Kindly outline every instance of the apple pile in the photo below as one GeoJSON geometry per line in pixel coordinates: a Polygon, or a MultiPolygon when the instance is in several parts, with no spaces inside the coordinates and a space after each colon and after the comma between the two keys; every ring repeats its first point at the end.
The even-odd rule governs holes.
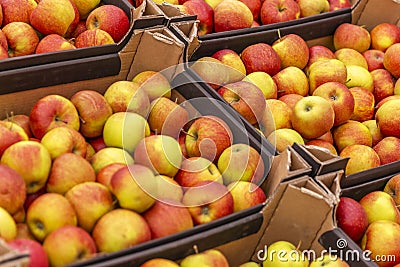
{"type": "MultiPolygon", "coordinates": [[[[198,36],[216,32],[221,32],[249,28],[264,25],[295,20],[300,18],[307,17],[352,6],[350,0],[238,0],[154,0],[159,4],[166,2],[176,6],[182,13],[190,15],[196,15],[199,22],[198,36]]],[[[143,1],[138,1],[138,5],[143,1]]]]}
{"type": "Polygon", "coordinates": [[[46,261],[52,266],[60,266],[92,257],[97,253],[112,253],[154,239],[174,234],[265,202],[266,196],[263,190],[258,186],[264,179],[264,163],[258,151],[248,144],[233,142],[233,134],[229,126],[220,117],[205,115],[189,119],[189,111],[172,99],[172,89],[169,82],[161,72],[144,71],[137,74],[131,81],[123,80],[112,83],[103,94],[93,90],[78,91],[69,98],[56,94],[50,94],[37,100],[29,114],[14,114],[0,122],[0,216],[0,237],[17,247],[31,249],[33,260],[43,262],[38,266],[47,266],[46,261]]]}
{"type": "Polygon", "coordinates": [[[328,149],[332,154],[350,158],[345,170],[348,175],[400,160],[400,142],[400,27],[389,23],[380,23],[370,31],[361,26],[347,23],[343,23],[336,28],[332,40],[332,45],[310,45],[298,34],[288,34],[274,41],[271,45],[261,42],[249,45],[239,52],[228,48],[217,51],[211,55],[202,57],[190,64],[191,68],[240,114],[264,134],[269,141],[281,152],[294,143],[319,146],[328,149]]]}
{"type": "Polygon", "coordinates": [[[120,8],[114,5],[102,3],[100,0],[43,0],[39,1],[33,0],[0,0],[0,59],[67,50],[118,43],[125,35],[129,31],[130,23],[127,14],[120,8]]]}
{"type": "Polygon", "coordinates": [[[386,183],[383,189],[371,191],[367,193],[358,201],[348,197],[341,197],[336,210],[336,217],[338,226],[355,242],[364,250],[368,250],[371,252],[370,256],[378,265],[383,267],[394,266],[400,262],[400,213],[399,209],[400,201],[399,189],[400,183],[400,175],[393,175],[386,183]]]}

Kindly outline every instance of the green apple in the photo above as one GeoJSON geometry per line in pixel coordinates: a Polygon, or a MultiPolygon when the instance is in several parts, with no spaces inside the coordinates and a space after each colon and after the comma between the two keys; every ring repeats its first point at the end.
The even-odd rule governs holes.
{"type": "Polygon", "coordinates": [[[105,123],[103,130],[103,137],[105,144],[109,147],[116,147],[121,148],[132,154],[140,140],[145,137],[150,135],[150,130],[149,125],[145,118],[140,115],[136,113],[130,112],[118,112],[112,114],[105,123]]]}

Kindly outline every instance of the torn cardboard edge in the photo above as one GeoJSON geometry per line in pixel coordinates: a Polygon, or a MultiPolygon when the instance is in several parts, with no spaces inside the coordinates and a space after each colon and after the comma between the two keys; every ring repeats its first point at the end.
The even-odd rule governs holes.
{"type": "Polygon", "coordinates": [[[365,26],[366,29],[370,31],[376,25],[383,22],[395,24],[400,26],[400,3],[397,3],[392,0],[359,0],[356,6],[352,11],[352,23],[365,26]],[[376,14],[386,14],[383,16],[376,16],[376,14]],[[390,10],[390,12],[386,11],[390,10]]]}

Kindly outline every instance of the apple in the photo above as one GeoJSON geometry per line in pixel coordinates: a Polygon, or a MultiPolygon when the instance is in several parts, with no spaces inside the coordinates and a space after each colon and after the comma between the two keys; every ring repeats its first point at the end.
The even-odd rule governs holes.
{"type": "Polygon", "coordinates": [[[371,191],[362,197],[359,202],[366,212],[368,219],[369,224],[373,223],[373,222],[382,220],[386,220],[398,223],[400,219],[400,213],[396,206],[395,202],[389,193],[382,191],[371,191]]]}
{"type": "Polygon", "coordinates": [[[360,241],[364,234],[368,226],[368,218],[366,213],[363,207],[359,202],[351,198],[341,196],[335,212],[336,216],[336,220],[338,227],[342,229],[354,242],[360,241]]]}
{"type": "MultiPolygon", "coordinates": [[[[83,19],[79,21],[74,31],[70,34],[70,38],[76,38],[78,37],[80,33],[85,32],[83,31],[87,30],[86,25],[86,20],[83,20],[83,19]]],[[[77,1],[79,0],[74,0],[77,1]]]]}
{"type": "Polygon", "coordinates": [[[260,18],[263,25],[276,23],[289,21],[298,19],[300,16],[300,8],[298,4],[295,0],[264,0],[261,7],[260,14],[260,18]]]}
{"type": "Polygon", "coordinates": [[[74,129],[67,127],[57,127],[52,129],[51,129],[45,133],[40,142],[49,152],[52,159],[53,160],[62,155],[66,153],[73,153],[81,157],[85,157],[87,152],[87,144],[85,139],[83,135],[78,131],[74,129]]]}
{"type": "Polygon", "coordinates": [[[218,182],[222,184],[223,182],[222,174],[215,164],[205,158],[201,157],[190,157],[183,160],[180,168],[174,178],[175,181],[185,190],[190,187],[194,186],[197,183],[201,181],[214,181],[218,182]]]}
{"type": "Polygon", "coordinates": [[[338,82],[328,82],[323,84],[322,84],[315,89],[312,95],[317,96],[323,97],[331,103],[335,113],[334,120],[334,126],[337,126],[346,122],[350,119],[353,114],[354,109],[355,105],[355,100],[353,95],[349,89],[343,84],[338,82]]]}
{"type": "Polygon", "coordinates": [[[236,212],[247,209],[256,205],[264,203],[266,200],[266,196],[263,190],[256,184],[251,182],[245,181],[236,181],[238,182],[233,182],[227,185],[228,189],[232,195],[234,204],[234,212],[236,212]]]}
{"type": "Polygon", "coordinates": [[[178,137],[182,128],[189,120],[189,113],[183,106],[178,104],[170,99],[165,97],[159,97],[161,98],[154,99],[151,103],[150,113],[147,118],[148,123],[151,131],[155,132],[157,134],[161,134],[170,136],[175,138],[179,138],[178,137]]]}
{"type": "Polygon", "coordinates": [[[129,19],[126,13],[119,7],[115,5],[109,4],[104,4],[97,7],[91,11],[88,15],[86,19],[86,28],[89,30],[96,29],[100,29],[110,34],[114,42],[118,43],[126,35],[129,30],[130,24],[129,19]]]}
{"type": "Polygon", "coordinates": [[[112,195],[109,189],[105,186],[99,183],[95,182],[82,182],[74,186],[65,193],[65,196],[71,204],[75,210],[78,222],[78,226],[90,233],[93,229],[95,224],[100,217],[114,208],[113,199],[112,195]]]}
{"type": "Polygon", "coordinates": [[[330,10],[330,5],[328,0],[321,0],[315,1],[311,0],[298,0],[297,2],[300,8],[300,17],[308,17],[327,12],[330,10]]]}
{"type": "MultiPolygon", "coordinates": [[[[368,65],[367,61],[363,55],[363,54],[351,48],[342,48],[335,51],[334,54],[336,58],[337,59],[341,61],[347,66],[351,65],[355,65],[360,66],[366,69],[368,69],[368,65]]],[[[366,52],[365,50],[364,53],[366,52]]]]}
{"type": "Polygon", "coordinates": [[[110,181],[111,191],[118,201],[118,203],[121,208],[128,209],[141,213],[147,210],[155,203],[157,195],[157,181],[152,171],[148,168],[142,165],[136,164],[132,164],[125,166],[115,172],[110,181]]]}
{"type": "Polygon", "coordinates": [[[349,119],[361,122],[373,119],[375,111],[375,98],[372,92],[363,87],[353,87],[349,89],[349,90],[352,95],[354,99],[354,108],[353,113],[349,119]]]}
{"type": "Polygon", "coordinates": [[[313,139],[306,142],[305,141],[305,145],[309,146],[311,145],[318,146],[318,147],[327,149],[330,153],[334,155],[338,155],[337,151],[334,145],[330,142],[326,140],[318,139],[313,139]]]}
{"type": "Polygon", "coordinates": [[[156,174],[166,175],[171,177],[175,176],[178,171],[182,161],[182,153],[179,144],[177,140],[169,136],[165,135],[151,135],[144,138],[139,141],[134,152],[134,159],[135,163],[140,164],[147,167],[151,170],[156,174]]]}
{"type": "Polygon", "coordinates": [[[374,49],[369,49],[365,51],[362,54],[367,62],[368,68],[368,69],[370,72],[376,69],[382,69],[384,68],[383,64],[384,52],[380,50],[374,49]]]}
{"type": "MultiPolygon", "coordinates": [[[[214,89],[216,90],[225,84],[230,82],[230,75],[229,75],[232,70],[230,67],[223,63],[219,60],[213,57],[209,56],[205,56],[196,60],[190,67],[201,79],[214,89]]],[[[243,61],[244,65],[246,63],[243,61]]]]}
{"type": "MultiPolygon", "coordinates": [[[[22,128],[25,132],[28,138],[30,138],[32,137],[32,133],[30,127],[29,116],[25,114],[11,114],[11,116],[7,116],[7,118],[3,120],[6,121],[12,122],[16,124],[22,128]]],[[[15,130],[14,127],[9,127],[10,129],[15,130]]],[[[19,129],[18,127],[15,128],[19,129]]],[[[13,124],[12,124],[13,126],[15,125],[13,124]]]]}
{"type": "Polygon", "coordinates": [[[348,23],[341,23],[335,30],[333,36],[333,44],[336,51],[342,48],[350,48],[354,49],[359,52],[362,53],[370,48],[371,43],[371,39],[370,34],[367,29],[359,25],[348,23]]]}
{"type": "Polygon", "coordinates": [[[329,0],[330,6],[330,11],[332,11],[344,8],[348,8],[352,7],[352,2],[351,4],[350,0],[329,0]]]}
{"type": "Polygon", "coordinates": [[[372,140],[371,148],[372,147],[373,147],[380,141],[384,138],[378,127],[376,120],[372,119],[372,120],[363,121],[362,124],[364,124],[369,130],[371,134],[372,140]]]}
{"type": "Polygon", "coordinates": [[[393,44],[398,43],[400,43],[400,29],[397,25],[390,23],[385,22],[381,22],[373,27],[370,31],[371,41],[371,48],[374,49],[380,50],[384,52],[385,52],[387,48],[393,44]]]}
{"type": "Polygon", "coordinates": [[[26,186],[24,180],[19,173],[18,173],[13,169],[4,164],[0,164],[0,174],[1,172],[0,181],[0,190],[3,194],[0,194],[0,206],[12,215],[14,215],[22,206],[22,209],[26,198],[26,186]]]}
{"type": "Polygon", "coordinates": [[[358,121],[350,120],[343,124],[339,125],[332,130],[333,140],[334,138],[334,143],[339,153],[347,146],[356,144],[369,146],[370,148],[372,145],[372,137],[370,132],[368,128],[362,123],[358,121]]]}
{"type": "Polygon", "coordinates": [[[241,267],[259,267],[259,264],[255,262],[254,262],[250,261],[252,262],[247,262],[243,263],[240,265],[238,266],[241,267]]]}
{"type": "Polygon", "coordinates": [[[2,27],[2,31],[6,37],[8,44],[8,53],[9,57],[14,57],[30,55],[35,53],[35,50],[39,42],[39,38],[34,28],[30,24],[23,22],[11,22],[2,27]]]}
{"type": "Polygon", "coordinates": [[[196,15],[199,22],[198,25],[198,36],[200,36],[211,33],[213,32],[214,22],[214,10],[206,1],[202,0],[187,0],[181,5],[188,9],[188,15],[196,15]]]}
{"type": "Polygon", "coordinates": [[[182,206],[179,202],[175,202],[170,199],[167,200],[167,204],[162,199],[158,199],[152,207],[143,213],[143,216],[150,228],[151,232],[152,239],[160,238],[171,235],[193,228],[193,223],[191,215],[187,207],[182,206]],[[173,220],[165,220],[168,218],[176,218],[173,220]]]}
{"type": "Polygon", "coordinates": [[[164,175],[157,175],[156,177],[157,189],[156,188],[157,195],[157,199],[163,199],[163,202],[166,203],[171,204],[170,201],[177,202],[175,201],[181,202],[183,195],[183,189],[176,180],[172,177],[171,177],[164,175]]]}
{"type": "Polygon", "coordinates": [[[171,260],[164,258],[153,258],[151,259],[150,259],[141,264],[139,267],[157,267],[161,266],[168,267],[180,267],[177,263],[171,260]]]}
{"type": "Polygon", "coordinates": [[[17,234],[17,229],[16,222],[8,211],[2,207],[0,207],[0,219],[2,223],[1,222],[0,229],[0,238],[4,239],[6,242],[15,239],[17,234]]]}
{"type": "Polygon", "coordinates": [[[33,134],[35,138],[41,139],[48,130],[61,126],[67,126],[73,129],[78,131],[80,126],[79,115],[77,110],[72,102],[67,98],[60,95],[50,94],[39,99],[33,106],[29,115],[31,129],[33,134]]]}
{"type": "Polygon", "coordinates": [[[398,149],[400,148],[400,139],[396,137],[391,136],[387,136],[377,143],[373,148],[379,156],[381,164],[387,164],[396,161],[400,160],[400,157],[398,153],[398,149]]]}
{"type": "Polygon", "coordinates": [[[278,96],[278,89],[276,83],[268,73],[260,71],[250,73],[242,80],[245,81],[250,82],[257,86],[262,92],[266,100],[267,99],[276,99],[278,96]]]}
{"type": "Polygon", "coordinates": [[[24,208],[26,212],[27,210],[33,201],[41,195],[45,193],[46,193],[46,186],[41,187],[39,190],[34,193],[28,193],[26,194],[26,198],[24,204],[24,208]]]}
{"type": "Polygon", "coordinates": [[[2,24],[0,24],[0,25],[4,27],[6,25],[12,22],[24,22],[29,24],[30,22],[30,15],[33,10],[37,5],[37,2],[34,0],[0,0],[0,4],[2,8],[2,24]]]}
{"type": "Polygon", "coordinates": [[[256,27],[261,26],[259,22],[255,21],[254,20],[250,28],[252,28],[256,27]]]}
{"type": "Polygon", "coordinates": [[[371,92],[371,94],[374,90],[374,82],[373,78],[371,74],[366,68],[358,66],[359,65],[348,65],[347,68],[347,79],[346,83],[345,83],[348,88],[357,87],[362,87],[371,92]]]}
{"type": "Polygon", "coordinates": [[[36,241],[34,237],[30,232],[27,224],[25,222],[23,223],[18,223],[16,224],[17,228],[17,234],[15,238],[16,239],[22,239],[20,238],[34,240],[36,241]]]}
{"type": "Polygon", "coordinates": [[[380,106],[377,110],[375,114],[375,119],[381,132],[385,136],[392,136],[400,138],[400,131],[399,133],[400,125],[398,120],[400,113],[399,105],[400,103],[400,99],[394,99],[388,101],[380,106]]]}
{"type": "Polygon", "coordinates": [[[278,152],[282,152],[287,149],[288,146],[292,146],[295,142],[299,144],[305,144],[303,137],[296,131],[293,129],[285,128],[281,128],[283,129],[278,129],[274,131],[269,135],[267,136],[267,140],[276,148],[278,152]]]}
{"type": "Polygon", "coordinates": [[[93,138],[101,136],[103,132],[103,128],[105,123],[108,118],[113,112],[111,105],[109,104],[104,96],[98,92],[94,90],[82,90],[77,92],[71,96],[70,101],[73,103],[77,110],[81,121],[79,131],[83,136],[89,138],[93,138]]]}
{"type": "Polygon", "coordinates": [[[332,50],[326,46],[320,45],[312,45],[310,46],[309,47],[309,60],[304,70],[307,74],[308,70],[312,63],[319,60],[330,59],[334,59],[336,58],[334,52],[332,52],[332,50]]]}
{"type": "Polygon", "coordinates": [[[268,246],[268,250],[266,258],[262,263],[263,267],[272,266],[279,266],[283,264],[292,266],[301,267],[305,267],[309,266],[309,262],[306,256],[294,245],[290,242],[285,240],[280,240],[274,242],[268,246]]]}
{"type": "Polygon", "coordinates": [[[278,100],[279,100],[287,104],[287,105],[291,108],[292,112],[295,105],[299,100],[303,98],[304,97],[300,95],[295,93],[291,93],[293,94],[286,94],[279,97],[278,100]]]}
{"type": "Polygon", "coordinates": [[[398,78],[395,83],[394,90],[394,94],[396,95],[400,95],[400,78],[398,78]]]}
{"type": "Polygon", "coordinates": [[[33,202],[29,207],[26,214],[26,222],[28,225],[30,231],[33,235],[38,241],[44,241],[46,237],[52,232],[57,229],[63,226],[69,225],[76,226],[77,224],[77,219],[75,211],[70,203],[63,195],[56,193],[46,193],[36,198],[33,202]]]}
{"type": "Polygon", "coordinates": [[[62,266],[77,262],[81,260],[85,260],[93,257],[97,251],[96,245],[93,239],[90,234],[83,229],[76,226],[68,225],[59,228],[50,233],[45,239],[42,246],[48,257],[49,262],[51,266],[62,266]],[[61,249],[64,247],[70,249],[61,249]]]}
{"type": "Polygon", "coordinates": [[[93,156],[90,162],[96,174],[103,168],[108,165],[115,163],[120,163],[128,165],[134,163],[133,157],[126,151],[124,149],[113,147],[106,147],[96,152],[93,156]]]}
{"type": "Polygon", "coordinates": [[[284,68],[272,77],[277,87],[278,93],[278,97],[288,94],[297,94],[303,96],[307,96],[309,92],[309,82],[307,77],[305,73],[300,68],[293,66],[289,66],[284,68]]]}
{"type": "Polygon", "coordinates": [[[240,81],[236,82],[227,84],[219,89],[218,92],[230,105],[250,123],[253,124],[257,123],[261,118],[266,106],[264,95],[258,87],[252,83],[244,81],[240,81]]]}
{"type": "Polygon", "coordinates": [[[269,44],[263,43],[257,43],[248,46],[242,50],[241,54],[241,58],[245,66],[247,74],[258,71],[262,71],[272,76],[279,72],[281,69],[281,65],[280,58],[278,54],[269,44]]]}
{"type": "Polygon", "coordinates": [[[103,131],[103,135],[104,143],[109,147],[116,147],[121,148],[132,154],[140,141],[144,138],[150,135],[150,130],[149,125],[145,118],[140,115],[136,113],[128,112],[116,112],[111,115],[106,121],[104,125],[103,131]]]}
{"type": "Polygon", "coordinates": [[[151,231],[145,219],[139,214],[133,211],[125,209],[115,209],[102,216],[96,224],[92,232],[92,236],[95,242],[99,252],[103,252],[107,253],[116,252],[150,240],[151,238],[151,231]]]}
{"type": "MultiPolygon", "coordinates": [[[[253,24],[256,23],[258,24],[260,16],[262,1],[260,0],[239,0],[242,2],[249,8],[253,15],[253,24]]],[[[261,25],[256,25],[259,26],[261,25]]]]}
{"type": "Polygon", "coordinates": [[[232,195],[225,185],[222,184],[215,181],[203,181],[198,183],[194,186],[186,190],[183,196],[182,201],[183,205],[187,207],[193,219],[194,225],[198,225],[207,223],[223,217],[233,213],[234,207],[233,199],[232,195]]]}
{"type": "Polygon", "coordinates": [[[242,60],[240,57],[240,55],[233,50],[229,49],[221,49],[212,54],[212,58],[213,57],[219,60],[224,64],[232,68],[231,70],[228,68],[229,73],[231,82],[235,82],[243,79],[246,74],[246,69],[242,60]]]}
{"type": "Polygon", "coordinates": [[[347,68],[345,64],[341,61],[337,59],[326,59],[324,60],[319,60],[310,65],[307,74],[309,81],[309,93],[312,94],[317,87],[324,83],[329,82],[339,82],[345,84],[347,80],[347,68]]]}
{"type": "Polygon", "coordinates": [[[348,175],[356,173],[374,168],[381,166],[379,155],[369,146],[358,144],[352,144],[354,145],[349,145],[342,149],[339,154],[340,157],[344,158],[348,157],[349,159],[347,163],[345,171],[347,176],[348,175]]]}
{"type": "Polygon", "coordinates": [[[317,138],[317,140],[324,140],[332,144],[334,144],[333,136],[332,134],[332,130],[325,133],[325,134],[317,138]]]}
{"type": "Polygon", "coordinates": [[[397,223],[389,221],[377,221],[370,224],[367,229],[365,234],[361,242],[361,247],[363,250],[367,250],[371,252],[370,257],[373,260],[380,266],[384,267],[389,266],[394,266],[400,262],[399,257],[400,245],[396,237],[400,235],[400,227],[397,223]],[[384,258],[388,260],[384,261],[379,260],[384,258]]]}
{"type": "Polygon", "coordinates": [[[144,70],[146,71],[142,71],[135,75],[132,81],[137,83],[140,85],[140,89],[147,93],[150,102],[159,97],[164,97],[171,98],[171,87],[170,82],[165,76],[162,72],[153,71],[149,70],[144,70]]]}
{"type": "Polygon", "coordinates": [[[182,267],[201,266],[212,266],[229,267],[229,264],[227,259],[224,254],[220,251],[216,249],[208,249],[208,250],[198,253],[187,256],[180,262],[180,266],[182,267]]]}
{"type": "Polygon", "coordinates": [[[293,129],[297,131],[303,138],[310,139],[316,138],[324,134],[332,128],[334,123],[334,110],[330,102],[324,98],[319,96],[306,96],[298,101],[294,107],[293,114],[291,120],[293,129]],[[313,128],[309,127],[310,124],[314,125],[313,128]]]}
{"type": "Polygon", "coordinates": [[[54,52],[67,50],[71,50],[76,49],[76,48],[73,43],[69,41],[60,35],[56,34],[50,34],[45,36],[39,41],[39,42],[36,48],[35,53],[38,54],[54,52]]]}
{"type": "Polygon", "coordinates": [[[375,111],[376,111],[385,103],[391,100],[398,99],[400,98],[400,95],[395,95],[397,94],[393,95],[392,95],[385,98],[378,102],[375,106],[375,111]]]}
{"type": "Polygon", "coordinates": [[[111,179],[115,172],[122,168],[123,167],[127,165],[123,163],[113,163],[108,165],[107,165],[99,170],[97,174],[96,175],[96,182],[97,182],[105,186],[110,190],[111,190],[111,186],[110,183],[111,179]]]}
{"type": "Polygon", "coordinates": [[[22,253],[28,252],[29,254],[29,266],[39,266],[48,267],[49,263],[48,258],[46,252],[42,246],[38,241],[30,239],[24,238],[17,238],[7,242],[7,246],[13,249],[22,253]]]}
{"type": "Polygon", "coordinates": [[[4,150],[8,148],[11,145],[17,142],[21,141],[25,141],[29,139],[29,138],[25,131],[22,127],[15,123],[10,121],[0,121],[0,135],[1,139],[0,144],[0,156],[3,154],[4,150]]]}
{"type": "Polygon", "coordinates": [[[214,32],[221,32],[241,29],[250,28],[253,22],[253,14],[249,7],[244,3],[240,1],[234,0],[222,0],[214,9],[214,32]]]}
{"type": "Polygon", "coordinates": [[[31,12],[30,17],[30,24],[43,35],[56,34],[67,37],[74,31],[80,18],[78,9],[73,1],[57,0],[40,0],[35,9],[31,12]]]}
{"type": "Polygon", "coordinates": [[[399,195],[398,194],[399,190],[398,185],[399,187],[398,182],[400,178],[400,175],[394,175],[387,181],[384,187],[383,191],[389,194],[393,199],[397,207],[399,205],[400,201],[399,195]]]}
{"type": "Polygon", "coordinates": [[[80,33],[75,39],[75,44],[76,48],[82,48],[89,47],[106,45],[115,44],[115,42],[112,37],[109,33],[103,30],[96,28],[92,29],[88,29],[80,33]]]}
{"type": "Polygon", "coordinates": [[[25,182],[27,193],[34,193],[42,188],[48,179],[52,163],[50,155],[46,148],[40,143],[33,141],[19,141],[6,149],[1,157],[1,163],[10,167],[22,176],[25,182]]]}
{"type": "Polygon", "coordinates": [[[400,43],[396,43],[387,48],[387,49],[384,54],[383,62],[384,68],[390,72],[396,79],[400,78],[400,60],[397,56],[400,50],[400,43]]]}
{"type": "MultiPolygon", "coordinates": [[[[272,43],[272,47],[277,53],[280,59],[281,63],[281,69],[291,66],[297,67],[302,70],[307,64],[309,60],[309,48],[306,42],[300,35],[294,34],[288,34],[282,37],[281,37],[272,43]],[[295,53],[296,57],[292,57],[295,53]]],[[[289,1],[285,0],[283,1],[289,1]]]]}
{"type": "Polygon", "coordinates": [[[277,99],[270,99],[266,100],[267,106],[263,115],[259,123],[259,127],[263,134],[267,136],[273,131],[277,129],[286,128],[292,128],[291,117],[293,112],[292,108],[288,106],[285,102],[277,99]]]}
{"type": "Polygon", "coordinates": [[[223,151],[228,147],[232,145],[233,141],[233,135],[228,125],[221,119],[211,115],[203,116],[196,118],[189,128],[186,135],[185,142],[186,150],[189,157],[203,157],[213,162],[216,162],[223,151]]]}
{"type": "Polygon", "coordinates": [[[375,100],[376,103],[389,96],[394,95],[394,82],[392,76],[388,70],[384,69],[378,69],[371,71],[372,79],[373,77],[374,88],[373,92],[375,100]]]}
{"type": "Polygon", "coordinates": [[[91,1],[83,0],[72,0],[75,4],[79,12],[79,16],[82,21],[85,21],[90,12],[94,10],[101,2],[101,0],[89,0],[91,1]]]}

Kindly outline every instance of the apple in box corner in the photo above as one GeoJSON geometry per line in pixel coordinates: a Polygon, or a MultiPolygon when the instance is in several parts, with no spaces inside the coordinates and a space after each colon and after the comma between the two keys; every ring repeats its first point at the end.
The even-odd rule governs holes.
{"type": "Polygon", "coordinates": [[[327,12],[330,10],[330,5],[328,0],[316,0],[318,1],[312,0],[297,0],[297,2],[300,8],[300,17],[308,17],[327,12]]]}
{"type": "Polygon", "coordinates": [[[341,23],[335,30],[333,36],[333,44],[336,51],[342,48],[350,48],[354,49],[359,52],[362,53],[370,48],[371,42],[371,38],[370,34],[367,29],[362,26],[354,24],[348,23],[341,23]]]}
{"type": "Polygon", "coordinates": [[[110,34],[103,30],[97,28],[89,30],[90,29],[88,29],[84,31],[77,36],[75,40],[75,44],[76,48],[80,48],[98,46],[106,45],[111,44],[115,44],[115,42],[110,34]]]}
{"type": "Polygon", "coordinates": [[[364,145],[360,144],[354,144],[345,147],[339,154],[340,157],[345,158],[349,158],[345,169],[346,175],[348,175],[368,170],[374,168],[381,166],[379,155],[369,146],[364,145]]]}
{"type": "Polygon", "coordinates": [[[399,43],[400,41],[400,28],[396,25],[391,23],[383,22],[382,22],[373,27],[370,32],[371,40],[371,49],[377,49],[382,51],[385,52],[387,48],[391,46],[392,44],[399,43]]]}
{"type": "Polygon", "coordinates": [[[246,4],[240,1],[234,0],[223,0],[214,8],[214,32],[222,32],[226,31],[243,29],[251,27],[253,22],[253,14],[249,8],[246,4]]]}
{"type": "Polygon", "coordinates": [[[130,25],[129,18],[123,10],[117,6],[109,4],[105,4],[96,8],[90,12],[86,20],[86,27],[88,30],[95,29],[100,29],[105,31],[110,34],[115,43],[119,43],[129,30],[130,25]]]}
{"type": "Polygon", "coordinates": [[[199,20],[198,31],[198,35],[200,36],[211,33],[213,32],[214,22],[214,11],[213,9],[206,1],[202,0],[188,0],[183,3],[183,7],[187,8],[189,15],[195,15],[197,16],[197,20],[199,20]]]}
{"type": "Polygon", "coordinates": [[[67,50],[71,50],[76,49],[76,48],[73,43],[69,41],[60,35],[56,34],[49,34],[42,38],[39,42],[36,48],[35,53],[38,54],[54,52],[67,50]]]}
{"type": "Polygon", "coordinates": [[[11,22],[3,27],[2,31],[6,37],[8,44],[8,53],[9,57],[15,57],[29,55],[34,54],[37,46],[39,42],[39,37],[35,30],[30,24],[22,22],[11,22]]]}

